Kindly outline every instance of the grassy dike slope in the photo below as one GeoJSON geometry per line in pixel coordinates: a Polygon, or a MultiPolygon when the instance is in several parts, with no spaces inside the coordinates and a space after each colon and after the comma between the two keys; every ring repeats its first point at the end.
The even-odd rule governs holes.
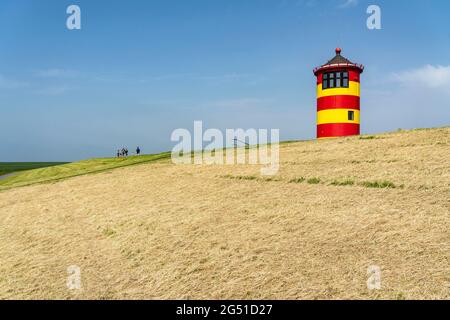
{"type": "Polygon", "coordinates": [[[40,168],[53,166],[65,164],[64,162],[0,162],[0,176],[13,173],[14,172],[16,172],[28,170],[40,168]]]}
{"type": "Polygon", "coordinates": [[[112,169],[134,165],[170,159],[170,152],[165,153],[151,155],[133,156],[123,158],[107,158],[93,159],[59,165],[50,166],[33,170],[24,169],[28,171],[19,172],[13,176],[0,180],[0,191],[11,188],[36,184],[53,182],[77,176],[108,171],[112,169]]]}
{"type": "MultiPolygon", "coordinates": [[[[210,166],[176,165],[167,160],[103,171],[86,168],[70,179],[62,171],[58,175],[62,180],[24,176],[9,185],[32,185],[3,190],[0,195],[0,298],[57,298],[70,299],[163,298],[298,299],[343,298],[372,299],[450,299],[450,132],[448,128],[408,131],[373,136],[282,144],[280,148],[280,172],[273,178],[260,177],[258,165],[210,166]],[[72,265],[81,267],[82,291],[71,291],[66,288],[67,268],[72,265]],[[369,291],[367,287],[367,268],[372,265],[380,266],[382,273],[380,290],[369,291]]],[[[57,167],[37,170],[53,170],[57,167]]]]}

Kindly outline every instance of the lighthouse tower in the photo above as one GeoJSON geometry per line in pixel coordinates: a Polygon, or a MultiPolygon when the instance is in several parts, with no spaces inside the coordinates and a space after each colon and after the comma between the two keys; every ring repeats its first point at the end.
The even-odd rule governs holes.
{"type": "Polygon", "coordinates": [[[323,65],[314,69],[314,73],[317,78],[317,138],[329,138],[356,135],[360,135],[360,75],[364,69],[363,65],[353,63],[345,58],[341,54],[341,49],[337,48],[335,57],[323,65]]]}

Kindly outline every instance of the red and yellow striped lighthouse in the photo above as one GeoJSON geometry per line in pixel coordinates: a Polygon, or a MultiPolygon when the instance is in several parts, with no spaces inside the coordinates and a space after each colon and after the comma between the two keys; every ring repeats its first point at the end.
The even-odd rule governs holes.
{"type": "Polygon", "coordinates": [[[341,56],[341,48],[336,48],[336,56],[325,64],[315,69],[314,73],[317,78],[317,138],[329,138],[356,135],[360,135],[360,74],[364,71],[364,66],[352,62],[341,56]]]}

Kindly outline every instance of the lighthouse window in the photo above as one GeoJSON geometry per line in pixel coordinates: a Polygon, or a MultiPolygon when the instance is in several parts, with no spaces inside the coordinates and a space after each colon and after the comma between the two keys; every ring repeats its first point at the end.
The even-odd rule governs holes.
{"type": "Polygon", "coordinates": [[[329,76],[329,82],[328,87],[331,88],[335,88],[335,73],[330,73],[329,76]]]}
{"type": "Polygon", "coordinates": [[[354,111],[348,111],[348,120],[350,121],[354,121],[354,111]]]}
{"type": "Polygon", "coordinates": [[[341,87],[348,88],[349,86],[349,76],[348,72],[342,72],[341,85],[341,87]]]}
{"type": "Polygon", "coordinates": [[[346,88],[350,87],[349,86],[348,78],[344,78],[343,80],[342,78],[342,87],[346,88]]]}
{"type": "Polygon", "coordinates": [[[332,72],[323,74],[322,89],[337,88],[348,88],[349,86],[349,76],[348,72],[338,71],[340,72],[332,72]]]}
{"type": "Polygon", "coordinates": [[[326,72],[323,76],[322,89],[328,89],[328,78],[329,80],[328,76],[329,76],[326,72]]]}

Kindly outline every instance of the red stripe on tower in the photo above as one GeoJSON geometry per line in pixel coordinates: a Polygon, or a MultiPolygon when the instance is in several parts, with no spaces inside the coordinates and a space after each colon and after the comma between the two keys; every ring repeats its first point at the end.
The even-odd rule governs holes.
{"type": "Polygon", "coordinates": [[[325,110],[330,109],[351,109],[360,110],[360,97],[354,96],[339,95],[337,96],[328,96],[322,97],[317,99],[317,111],[325,110]]]}
{"type": "Polygon", "coordinates": [[[359,124],[347,123],[333,123],[331,124],[323,124],[317,125],[317,137],[320,138],[336,137],[345,136],[360,135],[360,128],[359,124]]]}

